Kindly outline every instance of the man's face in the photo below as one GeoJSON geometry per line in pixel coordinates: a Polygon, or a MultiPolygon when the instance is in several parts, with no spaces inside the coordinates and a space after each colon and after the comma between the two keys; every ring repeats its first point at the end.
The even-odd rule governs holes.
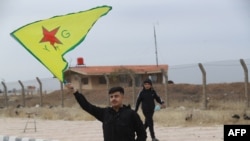
{"type": "Polygon", "coordinates": [[[151,87],[152,86],[148,83],[144,83],[144,88],[146,89],[150,89],[151,87]]]}
{"type": "Polygon", "coordinates": [[[123,103],[122,103],[124,95],[119,92],[116,92],[112,94],[109,94],[110,98],[110,103],[113,108],[118,108],[122,107],[123,103]]]}

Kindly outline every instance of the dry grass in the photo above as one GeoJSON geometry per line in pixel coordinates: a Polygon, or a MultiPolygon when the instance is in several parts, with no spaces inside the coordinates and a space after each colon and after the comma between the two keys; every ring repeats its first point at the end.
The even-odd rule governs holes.
{"type": "MultiPolygon", "coordinates": [[[[246,107],[244,103],[244,83],[233,83],[231,84],[214,84],[208,85],[207,90],[208,96],[209,98],[208,109],[204,110],[201,109],[202,105],[201,100],[202,87],[200,85],[180,84],[170,85],[168,89],[169,93],[169,107],[155,112],[154,119],[156,123],[165,126],[204,126],[228,124],[250,124],[250,120],[245,120],[242,118],[243,113],[250,115],[250,111],[246,107]],[[237,120],[232,118],[232,114],[238,114],[242,117],[237,120]],[[192,113],[192,118],[187,119],[192,113]]],[[[64,108],[61,107],[61,97],[58,91],[43,96],[43,107],[35,107],[40,101],[39,95],[30,95],[26,96],[26,108],[16,108],[17,105],[22,103],[21,96],[13,96],[9,97],[9,107],[0,109],[0,117],[10,117],[27,118],[27,112],[37,113],[37,118],[49,120],[95,120],[95,118],[82,110],[76,102],[73,96],[66,93],[64,93],[64,108]]],[[[105,89],[97,89],[99,90],[85,91],[84,93],[87,98],[93,103],[102,107],[107,104],[107,97],[105,89]]],[[[132,101],[131,88],[125,88],[126,92],[126,99],[125,104],[129,104],[133,105],[132,101]]],[[[161,85],[154,87],[164,100],[164,92],[161,85]]],[[[0,96],[0,103],[3,104],[4,100],[3,96],[0,96]]],[[[141,111],[139,109],[139,114],[144,121],[144,118],[141,111]]],[[[141,88],[137,88],[138,91],[141,88]]]]}
{"type": "Polygon", "coordinates": [[[48,120],[66,120],[70,121],[75,120],[94,120],[94,117],[83,111],[79,108],[69,108],[67,107],[63,108],[59,107],[53,108],[48,108],[42,107],[44,108],[37,107],[33,107],[35,108],[20,108],[18,109],[14,108],[10,108],[2,109],[1,112],[0,116],[3,117],[12,117],[25,118],[27,117],[27,113],[35,113],[37,118],[48,120]],[[17,116],[16,111],[18,111],[18,115],[17,116]]]}

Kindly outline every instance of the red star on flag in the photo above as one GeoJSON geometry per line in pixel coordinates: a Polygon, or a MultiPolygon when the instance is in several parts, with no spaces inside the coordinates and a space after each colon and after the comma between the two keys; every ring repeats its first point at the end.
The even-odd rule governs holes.
{"type": "Polygon", "coordinates": [[[43,37],[40,42],[40,43],[43,42],[50,42],[50,44],[54,47],[56,46],[54,45],[55,43],[62,44],[60,40],[55,36],[59,29],[59,27],[56,28],[50,31],[49,31],[45,28],[43,26],[43,37]]]}

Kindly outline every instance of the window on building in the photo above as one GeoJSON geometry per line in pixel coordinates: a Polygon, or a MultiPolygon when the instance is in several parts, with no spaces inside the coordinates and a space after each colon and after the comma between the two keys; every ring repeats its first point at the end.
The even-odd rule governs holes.
{"type": "Polygon", "coordinates": [[[82,84],[86,85],[90,82],[88,82],[88,78],[82,78],[81,80],[82,84]]]}
{"type": "Polygon", "coordinates": [[[153,83],[157,82],[157,74],[153,74],[149,76],[149,80],[150,78],[153,83]]]}
{"type": "Polygon", "coordinates": [[[129,81],[128,78],[130,78],[126,75],[119,75],[119,79],[121,83],[125,83],[129,81]]]}
{"type": "Polygon", "coordinates": [[[106,84],[106,80],[104,76],[101,76],[97,79],[99,79],[99,84],[106,84]]]}

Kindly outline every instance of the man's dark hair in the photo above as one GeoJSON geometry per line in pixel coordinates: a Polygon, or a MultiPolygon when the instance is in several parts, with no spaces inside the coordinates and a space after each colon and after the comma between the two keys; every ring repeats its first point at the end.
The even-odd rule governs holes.
{"type": "Polygon", "coordinates": [[[113,87],[109,89],[109,94],[112,94],[116,92],[121,92],[119,93],[124,94],[124,89],[122,87],[118,86],[117,87],[113,87]]]}

